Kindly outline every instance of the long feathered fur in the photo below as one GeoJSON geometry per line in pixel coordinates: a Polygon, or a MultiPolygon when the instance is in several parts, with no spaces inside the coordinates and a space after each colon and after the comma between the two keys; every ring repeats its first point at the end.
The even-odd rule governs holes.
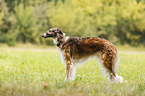
{"type": "Polygon", "coordinates": [[[53,29],[49,29],[49,31],[43,34],[42,37],[46,37],[44,38],[50,37],[54,38],[54,43],[56,44],[61,55],[62,61],[66,67],[66,76],[65,80],[74,80],[75,78],[76,65],[85,61],[89,58],[92,57],[98,58],[98,62],[99,61],[102,68],[102,73],[104,74],[108,74],[108,80],[111,82],[118,82],[122,83],[123,79],[121,76],[117,75],[117,71],[119,60],[119,58],[116,47],[110,42],[104,39],[103,39],[96,37],[78,38],[80,37],[65,37],[65,33],[63,33],[60,29],[56,28],[51,28],[53,29]]]}

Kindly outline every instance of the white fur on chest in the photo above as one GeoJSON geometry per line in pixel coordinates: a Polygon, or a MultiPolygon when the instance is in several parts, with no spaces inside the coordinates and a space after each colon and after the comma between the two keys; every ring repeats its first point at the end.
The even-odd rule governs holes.
{"type": "Polygon", "coordinates": [[[57,48],[60,54],[62,63],[66,66],[65,57],[61,49],[59,48],[57,48]]]}
{"type": "MultiPolygon", "coordinates": [[[[60,54],[62,63],[66,66],[65,57],[63,52],[58,46],[57,48],[60,54]]],[[[54,43],[54,44],[58,44],[57,40],[55,39],[53,39],[54,43]]],[[[65,41],[67,41],[69,37],[66,37],[65,41]]]]}
{"type": "Polygon", "coordinates": [[[58,44],[57,38],[54,38],[53,41],[54,44],[58,44]]]}

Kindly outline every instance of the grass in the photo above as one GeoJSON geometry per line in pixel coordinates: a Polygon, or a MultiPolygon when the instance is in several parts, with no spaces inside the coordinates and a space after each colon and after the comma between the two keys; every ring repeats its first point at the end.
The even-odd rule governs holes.
{"type": "Polygon", "coordinates": [[[122,51],[124,52],[119,52],[120,60],[120,62],[118,70],[118,74],[124,78],[124,82],[122,84],[118,83],[116,84],[112,84],[108,83],[107,78],[102,77],[100,65],[95,60],[91,60],[82,66],[78,66],[77,69],[76,79],[72,82],[64,82],[65,76],[65,67],[61,63],[61,59],[59,54],[56,49],[57,48],[47,48],[49,49],[41,48],[38,49],[34,48],[30,49],[24,48],[25,49],[19,48],[13,48],[3,47],[5,48],[0,48],[0,96],[90,96],[126,96],[145,96],[145,54],[143,51],[139,52],[138,51],[128,52],[122,51]]]}

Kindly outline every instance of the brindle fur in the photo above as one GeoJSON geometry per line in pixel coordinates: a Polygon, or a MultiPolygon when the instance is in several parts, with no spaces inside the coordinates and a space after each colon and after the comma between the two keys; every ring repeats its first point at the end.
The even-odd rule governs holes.
{"type": "MultiPolygon", "coordinates": [[[[73,74],[73,69],[76,64],[80,60],[84,58],[87,58],[91,56],[95,56],[99,57],[102,64],[104,64],[100,66],[103,66],[105,70],[109,73],[108,76],[112,83],[113,82],[114,82],[117,75],[117,69],[118,55],[116,47],[110,42],[104,39],[103,39],[96,37],[78,38],[80,37],[69,37],[66,41],[66,38],[64,34],[60,29],[56,28],[51,28],[53,29],[48,29],[50,30],[46,33],[44,33],[48,35],[43,36],[45,35],[41,36],[46,38],[48,37],[52,37],[56,40],[56,44],[58,48],[62,51],[65,60],[66,70],[66,76],[65,80],[71,79],[73,74]]],[[[121,78],[119,82],[122,82],[122,77],[119,76],[119,78],[121,78]]],[[[75,76],[75,73],[74,74],[75,76]]]]}

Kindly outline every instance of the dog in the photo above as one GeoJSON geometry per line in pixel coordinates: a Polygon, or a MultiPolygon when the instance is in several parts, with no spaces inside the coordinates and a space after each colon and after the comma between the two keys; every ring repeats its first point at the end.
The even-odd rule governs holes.
{"type": "Polygon", "coordinates": [[[116,47],[110,42],[104,39],[97,37],[88,37],[84,38],[74,37],[66,37],[64,32],[61,29],[57,28],[52,28],[42,35],[42,37],[47,38],[53,38],[54,44],[56,44],[59,51],[61,55],[61,59],[66,68],[66,74],[65,81],[69,80],[70,81],[74,80],[75,79],[76,69],[76,65],[83,63],[89,59],[90,57],[94,57],[97,58],[101,66],[102,72],[105,78],[107,74],[109,82],[113,83],[116,82],[122,83],[123,79],[122,77],[117,74],[117,69],[119,61],[119,58],[116,47]]]}

